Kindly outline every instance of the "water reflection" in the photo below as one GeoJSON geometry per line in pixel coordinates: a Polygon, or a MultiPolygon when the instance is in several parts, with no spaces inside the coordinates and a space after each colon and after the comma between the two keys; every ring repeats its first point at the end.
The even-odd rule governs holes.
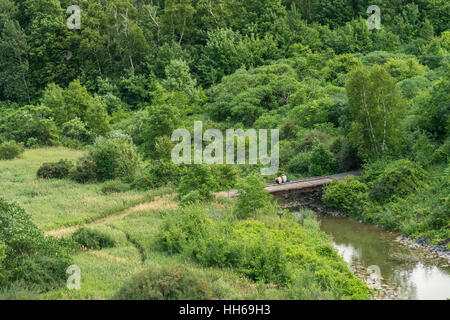
{"type": "Polygon", "coordinates": [[[425,300],[432,299],[445,299],[450,298],[450,267],[442,268],[436,260],[429,257],[421,251],[407,248],[395,242],[395,235],[383,231],[376,227],[358,222],[352,219],[339,217],[328,217],[320,216],[321,230],[332,236],[334,245],[336,249],[346,262],[366,266],[377,265],[380,269],[382,276],[390,282],[396,284],[399,288],[399,293],[403,298],[425,300]]]}

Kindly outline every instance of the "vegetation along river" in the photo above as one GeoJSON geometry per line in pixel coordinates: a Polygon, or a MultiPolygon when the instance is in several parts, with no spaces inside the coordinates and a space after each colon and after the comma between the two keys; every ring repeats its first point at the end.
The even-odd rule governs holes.
{"type": "MultiPolygon", "coordinates": [[[[450,299],[450,267],[448,261],[434,257],[423,250],[407,248],[396,241],[397,234],[386,232],[375,226],[361,223],[351,218],[345,217],[340,217],[318,214],[321,230],[332,237],[334,247],[347,263],[353,266],[361,266],[375,270],[377,265],[382,277],[389,283],[395,286],[399,297],[403,299],[421,300],[450,299]]],[[[291,207],[291,212],[297,209],[291,207]]]]}

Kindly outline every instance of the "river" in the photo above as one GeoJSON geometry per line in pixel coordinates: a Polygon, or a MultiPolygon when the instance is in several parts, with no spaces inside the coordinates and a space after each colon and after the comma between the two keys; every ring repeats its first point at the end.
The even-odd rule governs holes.
{"type": "MultiPolygon", "coordinates": [[[[436,258],[422,250],[405,247],[396,241],[397,234],[386,232],[375,226],[362,223],[347,217],[335,217],[317,214],[321,230],[331,236],[335,249],[349,265],[360,265],[380,272],[382,277],[397,288],[397,293],[402,299],[417,300],[437,300],[450,299],[450,268],[448,261],[436,258]]],[[[292,207],[291,212],[296,210],[292,207]]]]}

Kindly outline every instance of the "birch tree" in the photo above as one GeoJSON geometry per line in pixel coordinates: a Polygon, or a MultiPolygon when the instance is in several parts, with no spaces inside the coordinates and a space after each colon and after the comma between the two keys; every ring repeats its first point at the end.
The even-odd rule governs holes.
{"type": "Polygon", "coordinates": [[[389,74],[382,66],[376,65],[370,69],[363,66],[359,66],[352,71],[349,75],[346,87],[347,93],[349,100],[352,123],[350,133],[350,139],[355,147],[357,147],[360,155],[363,159],[368,160],[376,159],[385,155],[398,153],[401,143],[403,132],[401,124],[401,120],[405,111],[405,107],[394,79],[389,74]]]}

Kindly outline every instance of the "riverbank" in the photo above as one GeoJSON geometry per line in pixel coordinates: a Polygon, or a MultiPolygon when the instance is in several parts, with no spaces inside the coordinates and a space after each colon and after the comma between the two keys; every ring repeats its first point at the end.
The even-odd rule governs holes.
{"type": "MultiPolygon", "coordinates": [[[[321,201],[322,195],[322,191],[315,191],[309,193],[299,194],[282,198],[282,204],[280,205],[282,209],[286,209],[298,207],[304,207],[324,215],[335,217],[348,217],[345,213],[327,206],[321,201]]],[[[396,241],[402,245],[409,248],[422,250],[436,258],[440,258],[446,260],[449,265],[450,263],[450,251],[443,245],[439,245],[439,246],[431,244],[424,238],[414,240],[402,235],[398,235],[396,241]]]]}

